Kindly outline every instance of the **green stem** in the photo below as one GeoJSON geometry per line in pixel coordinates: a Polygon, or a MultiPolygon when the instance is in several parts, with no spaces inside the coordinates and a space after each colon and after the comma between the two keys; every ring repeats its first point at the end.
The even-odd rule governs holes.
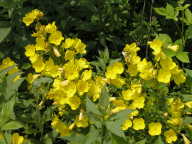
{"type": "Polygon", "coordinates": [[[8,144],[8,142],[4,134],[3,133],[3,137],[6,144],[8,144]]]}
{"type": "MultiPolygon", "coordinates": [[[[184,31],[184,23],[182,21],[182,30],[181,34],[182,40],[182,45],[184,48],[185,44],[184,31]]],[[[182,10],[182,19],[184,19],[184,12],[182,10]]]]}
{"type": "MultiPolygon", "coordinates": [[[[149,32],[148,38],[147,42],[148,40],[149,42],[151,29],[152,17],[152,12],[154,0],[151,0],[150,14],[149,21],[149,25],[150,25],[149,29],[148,33],[149,32]]],[[[145,53],[147,59],[148,57],[149,46],[147,44],[146,48],[146,52],[145,53]]]]}

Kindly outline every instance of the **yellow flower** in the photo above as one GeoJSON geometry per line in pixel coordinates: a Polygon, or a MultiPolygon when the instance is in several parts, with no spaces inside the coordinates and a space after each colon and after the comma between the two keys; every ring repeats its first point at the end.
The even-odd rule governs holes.
{"type": "Polygon", "coordinates": [[[115,100],[112,100],[112,102],[115,107],[115,109],[114,107],[111,111],[112,115],[114,113],[116,113],[123,110],[127,109],[127,106],[124,102],[124,100],[117,99],[113,99],[115,100]]]}
{"type": "Polygon", "coordinates": [[[63,48],[67,48],[65,49],[70,48],[73,46],[74,40],[75,39],[67,38],[66,37],[64,44],[63,42],[61,47],[63,48]]]}
{"type": "Polygon", "coordinates": [[[152,63],[147,61],[145,58],[141,61],[139,63],[138,61],[137,68],[140,73],[140,75],[139,75],[142,79],[146,80],[150,80],[151,79],[155,76],[156,72],[156,71],[153,67],[152,63]]]}
{"type": "Polygon", "coordinates": [[[35,52],[34,56],[29,57],[29,60],[32,62],[30,63],[35,63],[39,58],[40,56],[36,53],[35,52]]]}
{"type": "Polygon", "coordinates": [[[160,69],[158,72],[157,80],[160,82],[165,83],[169,83],[171,78],[171,74],[170,71],[169,71],[165,69],[160,69]]]}
{"type": "Polygon", "coordinates": [[[180,84],[185,82],[186,80],[186,78],[184,72],[181,70],[179,70],[179,72],[173,75],[174,82],[178,85],[180,85],[180,84]]]}
{"type": "Polygon", "coordinates": [[[137,110],[136,110],[132,111],[132,112],[128,114],[128,117],[131,119],[133,119],[133,117],[138,115],[139,113],[139,111],[137,110]]]}
{"type": "Polygon", "coordinates": [[[45,25],[42,25],[38,23],[37,25],[36,23],[35,30],[37,31],[32,33],[32,37],[43,37],[47,34],[45,30],[45,25]]]}
{"type": "Polygon", "coordinates": [[[135,53],[140,50],[139,46],[138,48],[135,42],[131,44],[130,45],[126,44],[123,50],[125,52],[134,52],[135,53]]]}
{"type": "Polygon", "coordinates": [[[61,136],[66,136],[70,135],[70,131],[69,126],[68,128],[66,124],[65,124],[56,117],[52,120],[51,126],[59,133],[60,133],[61,136]]]}
{"type": "Polygon", "coordinates": [[[57,25],[56,27],[55,22],[51,22],[53,23],[49,23],[49,24],[45,26],[45,31],[48,33],[52,33],[56,31],[57,31],[57,25]]]}
{"type": "Polygon", "coordinates": [[[52,44],[55,44],[56,46],[60,45],[61,41],[64,40],[64,37],[63,37],[61,32],[59,31],[54,31],[54,32],[50,34],[49,38],[49,42],[52,44]]]}
{"type": "Polygon", "coordinates": [[[176,66],[175,62],[173,62],[173,60],[169,57],[164,57],[166,58],[161,58],[160,60],[160,64],[163,69],[171,70],[175,68],[176,66]]]}
{"type": "Polygon", "coordinates": [[[135,100],[134,98],[132,104],[130,105],[130,109],[136,109],[136,108],[140,109],[144,107],[145,97],[143,96],[138,96],[140,97],[136,97],[135,100]]]}
{"type": "Polygon", "coordinates": [[[128,90],[124,90],[122,91],[122,95],[124,100],[132,100],[134,98],[135,94],[135,92],[133,90],[129,89],[128,90]]]}
{"type": "Polygon", "coordinates": [[[129,129],[132,125],[132,121],[129,119],[127,119],[127,121],[126,119],[121,127],[121,130],[125,130],[124,131],[128,130],[128,127],[129,129]]]}
{"type": "Polygon", "coordinates": [[[90,68],[89,62],[84,58],[79,58],[81,59],[77,59],[76,58],[75,63],[77,66],[79,70],[80,72],[80,70],[90,68]]]}
{"type": "Polygon", "coordinates": [[[35,45],[27,45],[25,48],[25,55],[28,57],[33,57],[35,54],[35,49],[36,49],[35,45]]]}
{"type": "Polygon", "coordinates": [[[75,94],[77,90],[76,85],[77,84],[73,81],[66,81],[68,82],[62,81],[64,82],[59,83],[63,86],[59,88],[62,89],[63,89],[67,96],[69,97],[73,97],[75,94]]]}
{"type": "Polygon", "coordinates": [[[77,89],[80,96],[89,91],[90,85],[88,81],[79,80],[77,84],[77,89]]]}
{"type": "Polygon", "coordinates": [[[47,43],[45,40],[45,38],[41,37],[37,37],[36,40],[36,45],[35,46],[37,51],[40,50],[45,51],[47,47],[48,44],[47,43]]]}
{"type": "Polygon", "coordinates": [[[59,70],[59,66],[54,64],[54,63],[53,59],[49,58],[49,60],[45,62],[45,67],[43,71],[42,70],[42,74],[53,77],[54,78],[60,76],[61,74],[59,70]]]}
{"type": "Polygon", "coordinates": [[[95,101],[100,98],[101,91],[102,87],[101,85],[94,81],[90,81],[90,88],[88,92],[88,95],[93,98],[93,101],[95,101]]]}
{"type": "Polygon", "coordinates": [[[135,118],[133,121],[133,129],[136,130],[143,130],[145,127],[145,122],[143,118],[135,118]]]}
{"type": "Polygon", "coordinates": [[[153,54],[156,55],[157,55],[162,51],[161,47],[163,46],[163,42],[157,39],[153,40],[152,42],[148,42],[148,43],[153,50],[154,50],[153,54]]]}
{"type": "Polygon", "coordinates": [[[165,132],[164,134],[166,142],[169,143],[175,142],[177,140],[177,136],[174,130],[170,129],[166,131],[165,132]]]}
{"type": "Polygon", "coordinates": [[[81,75],[81,79],[84,81],[90,80],[92,76],[92,70],[87,70],[83,71],[83,73],[81,75]]]}
{"type": "Polygon", "coordinates": [[[36,20],[37,20],[44,15],[43,12],[39,11],[41,10],[35,9],[25,15],[22,20],[26,25],[27,26],[28,26],[34,22],[36,20]]]}
{"type": "Polygon", "coordinates": [[[125,83],[125,79],[121,78],[122,77],[118,77],[114,79],[112,79],[111,78],[110,83],[118,88],[121,88],[125,83]]]}
{"type": "Polygon", "coordinates": [[[82,42],[81,41],[81,40],[77,38],[75,39],[74,40],[74,44],[73,42],[74,49],[75,49],[77,53],[84,54],[86,53],[86,49],[85,51],[86,45],[82,42]]]}
{"type": "Polygon", "coordinates": [[[70,61],[66,63],[65,64],[63,68],[65,77],[67,80],[73,80],[78,78],[79,77],[79,73],[78,66],[73,62],[75,61],[70,61]]]}
{"type": "Polygon", "coordinates": [[[70,60],[74,59],[75,55],[76,55],[75,51],[71,50],[67,50],[65,53],[65,60],[70,60]]]}
{"type": "Polygon", "coordinates": [[[137,65],[135,64],[129,64],[128,67],[128,71],[127,72],[132,76],[136,76],[138,72],[137,67],[137,65]]]}
{"type": "Polygon", "coordinates": [[[151,67],[151,63],[149,62],[144,58],[144,59],[137,64],[137,68],[139,72],[142,72],[149,69],[151,67]]]}
{"type": "Polygon", "coordinates": [[[149,131],[148,131],[151,136],[160,135],[161,133],[162,126],[161,123],[157,122],[155,123],[153,122],[149,124],[149,131]]]}
{"type": "Polygon", "coordinates": [[[107,67],[107,70],[105,74],[106,76],[106,78],[111,79],[115,79],[116,78],[118,74],[122,74],[124,70],[123,64],[120,62],[116,62],[111,65],[107,67]]]}
{"type": "Polygon", "coordinates": [[[36,61],[32,64],[32,67],[36,70],[34,71],[38,73],[42,71],[43,71],[45,67],[45,63],[43,62],[43,58],[39,56],[36,61]]]}
{"type": "Polygon", "coordinates": [[[181,113],[183,108],[184,108],[184,104],[181,100],[181,99],[178,98],[173,101],[170,100],[169,106],[170,104],[170,109],[169,110],[172,116],[175,117],[181,117],[181,113]]]}
{"type": "Polygon", "coordinates": [[[76,110],[78,107],[79,109],[79,107],[81,103],[81,101],[79,97],[77,96],[72,96],[74,97],[70,97],[68,101],[68,103],[70,106],[72,110],[76,110]]]}
{"type": "Polygon", "coordinates": [[[23,144],[24,140],[24,137],[19,135],[18,133],[13,133],[11,139],[11,144],[23,144]]]}
{"type": "Polygon", "coordinates": [[[139,74],[140,77],[145,80],[150,80],[156,76],[157,70],[156,70],[152,68],[149,69],[144,71],[139,74]]]}
{"type": "Polygon", "coordinates": [[[131,88],[135,93],[135,95],[137,95],[141,94],[142,90],[142,85],[139,83],[133,83],[131,84],[131,88]]]}
{"type": "Polygon", "coordinates": [[[124,72],[124,68],[122,63],[120,62],[116,62],[114,63],[113,64],[113,71],[117,74],[122,74],[124,72]]]}
{"type": "Polygon", "coordinates": [[[12,66],[15,66],[7,72],[9,73],[7,74],[12,74],[16,72],[20,72],[19,71],[18,67],[17,67],[15,62],[11,60],[12,59],[8,57],[4,59],[3,58],[2,64],[0,66],[0,70],[2,70],[12,66]]]}

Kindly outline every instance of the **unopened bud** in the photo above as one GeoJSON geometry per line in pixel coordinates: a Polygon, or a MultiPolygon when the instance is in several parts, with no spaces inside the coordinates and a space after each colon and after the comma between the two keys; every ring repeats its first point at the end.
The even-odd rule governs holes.
{"type": "Polygon", "coordinates": [[[56,57],[60,57],[61,55],[57,48],[53,48],[53,51],[56,57]]]}

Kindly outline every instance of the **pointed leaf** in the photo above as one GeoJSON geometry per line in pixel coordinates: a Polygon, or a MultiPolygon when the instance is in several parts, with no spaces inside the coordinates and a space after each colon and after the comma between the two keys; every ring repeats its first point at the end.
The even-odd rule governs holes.
{"type": "Polygon", "coordinates": [[[185,39],[187,40],[188,39],[192,39],[192,26],[190,26],[186,29],[185,34],[185,39]]]}
{"type": "Polygon", "coordinates": [[[178,52],[176,56],[181,62],[185,63],[189,63],[190,61],[189,62],[188,52],[178,52]]]}
{"type": "Polygon", "coordinates": [[[142,139],[144,140],[141,140],[135,143],[136,144],[145,144],[146,143],[146,139],[142,139]]]}
{"type": "Polygon", "coordinates": [[[161,136],[157,136],[159,137],[155,140],[154,144],[164,144],[163,140],[162,140],[161,136]]]}
{"type": "Polygon", "coordinates": [[[23,123],[22,125],[19,121],[11,121],[2,126],[1,130],[5,130],[5,131],[9,130],[13,130],[18,129],[23,127],[23,123]]]}
{"type": "Polygon", "coordinates": [[[7,37],[11,30],[11,28],[9,27],[5,28],[0,28],[0,43],[7,37]]]}
{"type": "Polygon", "coordinates": [[[102,113],[100,112],[95,104],[96,103],[93,103],[87,96],[86,103],[86,108],[88,112],[91,112],[97,115],[102,115],[102,113]]]}

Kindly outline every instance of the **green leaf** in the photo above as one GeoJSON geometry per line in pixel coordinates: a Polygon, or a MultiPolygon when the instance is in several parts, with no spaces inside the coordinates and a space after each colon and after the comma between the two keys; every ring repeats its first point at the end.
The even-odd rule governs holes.
{"type": "Polygon", "coordinates": [[[1,127],[1,130],[5,130],[5,131],[9,130],[13,130],[18,129],[23,127],[23,124],[19,123],[21,122],[15,121],[11,121],[5,124],[1,127]]]}
{"type": "Polygon", "coordinates": [[[189,62],[188,52],[178,52],[176,56],[181,62],[185,63],[189,63],[190,61],[189,62]]]}
{"type": "Polygon", "coordinates": [[[175,55],[178,54],[174,51],[169,49],[164,49],[165,54],[169,57],[177,56],[175,55]]]}
{"type": "Polygon", "coordinates": [[[187,40],[188,39],[192,39],[192,26],[190,26],[186,29],[185,34],[185,39],[187,40]]]}
{"type": "Polygon", "coordinates": [[[154,144],[164,144],[163,140],[162,140],[161,136],[157,136],[159,137],[155,140],[154,144]]]}
{"type": "Polygon", "coordinates": [[[164,8],[154,8],[155,12],[160,15],[165,16],[166,14],[166,9],[164,8]]]}
{"type": "Polygon", "coordinates": [[[4,139],[0,139],[0,144],[6,144],[6,143],[4,139]]]}
{"type": "Polygon", "coordinates": [[[43,139],[44,143],[47,144],[53,144],[52,139],[48,134],[46,134],[43,139]]]}
{"type": "Polygon", "coordinates": [[[95,144],[97,140],[97,139],[99,136],[99,132],[98,131],[95,127],[91,126],[91,127],[88,134],[86,135],[86,139],[85,144],[95,144]]]}
{"type": "Polygon", "coordinates": [[[185,12],[185,18],[183,20],[187,25],[191,25],[192,23],[192,14],[190,10],[188,9],[186,9],[185,12]]]}
{"type": "Polygon", "coordinates": [[[120,137],[126,138],[125,137],[124,133],[121,129],[121,127],[123,123],[128,117],[128,114],[132,111],[128,110],[124,110],[122,111],[121,111],[114,115],[110,118],[110,121],[106,121],[105,123],[108,130],[112,132],[114,134],[120,137]]]}
{"type": "Polygon", "coordinates": [[[192,78],[192,70],[186,68],[184,69],[187,75],[192,78]]]}
{"type": "Polygon", "coordinates": [[[146,143],[146,139],[142,139],[144,140],[141,140],[135,143],[136,144],[145,144],[146,143]]]}
{"type": "Polygon", "coordinates": [[[7,37],[11,30],[11,28],[9,27],[5,28],[0,28],[0,43],[7,37]]]}
{"type": "Polygon", "coordinates": [[[177,19],[178,11],[175,11],[174,7],[172,5],[168,4],[167,3],[166,10],[167,14],[165,15],[167,19],[172,19],[176,21],[177,21],[177,19]]]}
{"type": "Polygon", "coordinates": [[[12,66],[11,66],[5,69],[0,70],[0,77],[4,77],[7,73],[9,71],[16,66],[14,65],[12,66]]]}
{"type": "Polygon", "coordinates": [[[123,110],[114,115],[109,119],[114,120],[121,120],[123,122],[128,118],[128,114],[133,111],[130,110],[123,110]]]}
{"type": "Polygon", "coordinates": [[[192,117],[185,117],[183,123],[186,124],[192,124],[192,117]]]}
{"type": "Polygon", "coordinates": [[[3,103],[0,110],[0,127],[2,127],[7,121],[11,119],[15,119],[14,107],[15,103],[15,97],[14,97],[7,102],[8,103],[3,103]]]}
{"type": "Polygon", "coordinates": [[[164,16],[168,19],[172,19],[176,21],[178,20],[177,15],[178,17],[179,11],[175,9],[173,9],[175,8],[171,5],[167,3],[166,7],[164,8],[154,8],[155,12],[159,14],[160,15],[164,16]]]}
{"type": "Polygon", "coordinates": [[[186,101],[192,101],[192,95],[190,94],[182,94],[182,96],[185,102],[186,101]]]}
{"type": "Polygon", "coordinates": [[[125,138],[124,132],[120,129],[122,124],[122,121],[121,120],[118,120],[114,121],[106,121],[105,123],[106,127],[109,131],[115,135],[117,135],[117,136],[125,138]]]}
{"type": "Polygon", "coordinates": [[[70,141],[70,144],[85,144],[86,138],[86,136],[80,133],[73,133],[69,136],[62,136],[60,137],[61,139],[70,141]]]}
{"type": "Polygon", "coordinates": [[[3,95],[5,95],[5,99],[8,100],[9,100],[11,96],[12,96],[17,92],[19,87],[23,81],[24,79],[25,78],[21,78],[17,80],[13,80],[22,73],[19,72],[18,72],[8,75],[7,79],[6,77],[7,86],[5,90],[5,94],[3,95]]]}
{"type": "Polygon", "coordinates": [[[179,46],[179,50],[177,51],[183,51],[183,40],[181,39],[177,39],[174,43],[174,44],[179,46]]]}
{"type": "Polygon", "coordinates": [[[163,33],[159,34],[156,38],[156,39],[161,40],[164,44],[165,42],[165,48],[168,44],[172,43],[172,41],[171,37],[167,34],[164,34],[163,33]]]}
{"type": "Polygon", "coordinates": [[[50,83],[53,81],[51,78],[47,77],[41,77],[39,78],[34,80],[33,85],[35,87],[39,87],[43,84],[50,83]]]}
{"type": "Polygon", "coordinates": [[[97,115],[100,115],[101,117],[102,114],[98,109],[96,105],[87,97],[86,102],[86,108],[88,112],[91,112],[97,115]]]}
{"type": "Polygon", "coordinates": [[[122,138],[112,134],[111,136],[112,142],[112,144],[127,144],[127,142],[122,138]]]}
{"type": "Polygon", "coordinates": [[[107,88],[104,87],[102,90],[100,100],[99,98],[99,103],[98,104],[101,109],[106,112],[106,108],[108,107],[109,103],[109,96],[110,96],[108,91],[107,88]]]}
{"type": "Polygon", "coordinates": [[[186,4],[183,6],[176,7],[176,10],[181,11],[183,11],[189,7],[190,7],[190,4],[186,4]]]}
{"type": "Polygon", "coordinates": [[[4,142],[6,142],[1,144],[11,144],[11,134],[8,132],[4,132],[4,142]]]}

